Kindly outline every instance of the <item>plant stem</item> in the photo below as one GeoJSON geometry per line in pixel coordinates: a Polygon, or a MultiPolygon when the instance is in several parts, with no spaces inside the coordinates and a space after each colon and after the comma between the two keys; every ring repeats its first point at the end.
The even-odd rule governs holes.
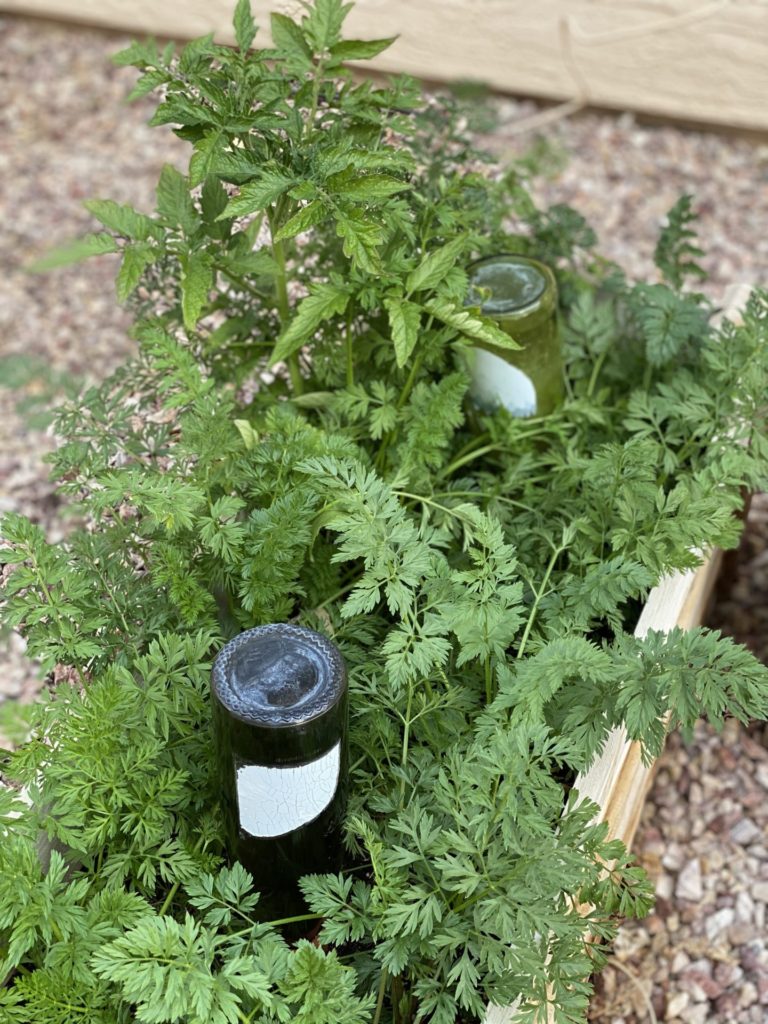
{"type": "Polygon", "coordinates": [[[520,659],[524,652],[538,609],[541,600],[543,596],[557,560],[567,546],[563,544],[555,549],[550,559],[543,579],[541,585],[537,591],[535,597],[515,659],[520,659]]]}
{"type": "Polygon", "coordinates": [[[349,389],[354,385],[353,337],[352,330],[351,317],[348,313],[346,320],[345,342],[346,344],[346,384],[349,389]]]}
{"type": "Polygon", "coordinates": [[[503,446],[497,443],[492,443],[473,450],[462,457],[456,459],[441,471],[439,475],[441,479],[450,475],[456,470],[483,455],[491,452],[503,449],[503,446]]]}
{"type": "Polygon", "coordinates": [[[180,886],[180,882],[176,881],[169,891],[159,911],[160,916],[165,915],[177,893],[180,886]]]}
{"type": "Polygon", "coordinates": [[[607,354],[607,350],[600,354],[594,364],[588,385],[587,394],[587,398],[592,398],[596,383],[606,358],[607,354]]]}
{"type": "Polygon", "coordinates": [[[487,656],[485,660],[485,678],[486,702],[489,706],[493,699],[493,685],[492,668],[490,656],[487,656]]]}
{"type": "Polygon", "coordinates": [[[310,913],[308,914],[298,915],[266,922],[267,925],[274,927],[306,921],[311,921],[322,920],[323,915],[319,914],[310,913]]]}
{"type": "Polygon", "coordinates": [[[386,990],[386,987],[389,975],[386,968],[382,966],[378,989],[376,1006],[372,1024],[380,1024],[386,990]]]}

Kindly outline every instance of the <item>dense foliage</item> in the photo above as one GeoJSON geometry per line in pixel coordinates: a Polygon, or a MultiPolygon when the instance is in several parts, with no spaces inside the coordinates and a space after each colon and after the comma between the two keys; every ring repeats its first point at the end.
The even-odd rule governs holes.
{"type": "Polygon", "coordinates": [[[91,254],[121,252],[117,292],[136,311],[137,358],[60,413],[54,466],[81,524],[62,545],[48,545],[40,529],[17,515],[4,518],[5,620],[22,630],[32,656],[67,680],[38,707],[30,741],[6,759],[3,771],[32,801],[0,788],[0,975],[12,979],[0,995],[0,1021],[53,1024],[142,1022],[343,1024],[482,1019],[486,1002],[520,1002],[521,1020],[583,1020],[591,973],[621,917],[648,909],[648,885],[568,786],[619,722],[654,756],[669,725],[690,728],[699,715],[764,716],[768,707],[768,672],[740,647],[707,631],[633,637],[638,604],[665,572],[697,565],[702,549],[736,542],[741,489],[765,486],[768,294],[754,294],[741,326],[712,327],[712,308],[684,282],[700,273],[688,198],[673,210],[656,252],[664,283],[634,284],[594,252],[595,237],[574,210],[533,208],[521,171],[501,173],[467,143],[454,103],[422,100],[409,80],[379,86],[352,78],[341,62],[372,57],[391,42],[341,40],[345,4],[320,0],[299,21],[272,16],[273,49],[251,51],[255,30],[246,1],[235,12],[236,49],[199,39],[180,51],[136,43],[116,58],[142,71],[135,93],[160,92],[155,124],[168,124],[193,146],[187,174],[165,167],[152,216],[102,199],[88,204],[104,230],[46,258],[45,266],[91,254]],[[291,619],[320,629],[340,644],[351,672],[353,781],[346,872],[303,880],[309,919],[323,918],[320,943],[287,944],[277,922],[263,922],[248,874],[224,863],[208,730],[208,672],[221,640],[250,625],[291,619]],[[468,262],[478,255],[513,249],[533,253],[557,267],[564,314],[567,402],[552,416],[520,420],[482,413],[467,402],[466,350],[475,342],[515,344],[466,300],[468,262]],[[48,864],[37,855],[41,831],[54,841],[48,864]]]}

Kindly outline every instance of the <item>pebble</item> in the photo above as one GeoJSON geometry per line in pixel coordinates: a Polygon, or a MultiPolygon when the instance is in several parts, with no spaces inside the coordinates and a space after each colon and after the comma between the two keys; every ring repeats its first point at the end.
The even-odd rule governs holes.
{"type": "Polygon", "coordinates": [[[730,833],[731,839],[735,842],[741,845],[747,845],[762,835],[761,829],[749,818],[744,818],[731,828],[730,833]]]}
{"type": "Polygon", "coordinates": [[[680,1016],[682,1012],[686,1009],[690,1001],[690,995],[686,992],[677,992],[670,997],[667,1003],[665,1015],[665,1020],[671,1020],[680,1016]]]}
{"type": "Polygon", "coordinates": [[[675,890],[676,898],[692,901],[699,901],[703,895],[703,888],[701,866],[698,858],[693,858],[687,862],[679,873],[675,890]]]}
{"type": "Polygon", "coordinates": [[[733,908],[725,907],[712,915],[708,918],[705,924],[705,931],[708,939],[712,941],[733,924],[735,920],[735,912],[733,908]]]}

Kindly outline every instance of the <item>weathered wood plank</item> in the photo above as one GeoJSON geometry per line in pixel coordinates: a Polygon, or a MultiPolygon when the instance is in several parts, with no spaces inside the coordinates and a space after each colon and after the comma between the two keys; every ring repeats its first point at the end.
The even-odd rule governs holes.
{"type": "MultiPolygon", "coordinates": [[[[573,0],[359,0],[349,22],[351,34],[374,37],[401,34],[396,45],[377,60],[375,66],[386,71],[403,71],[435,80],[480,79],[502,91],[602,105],[743,128],[768,130],[768,0],[573,0]]],[[[0,0],[0,9],[177,38],[191,37],[213,31],[222,41],[231,41],[231,14],[236,0],[168,0],[163,5],[150,0],[0,0]]],[[[297,11],[296,0],[252,0],[259,22],[267,26],[269,9],[297,11]]]]}

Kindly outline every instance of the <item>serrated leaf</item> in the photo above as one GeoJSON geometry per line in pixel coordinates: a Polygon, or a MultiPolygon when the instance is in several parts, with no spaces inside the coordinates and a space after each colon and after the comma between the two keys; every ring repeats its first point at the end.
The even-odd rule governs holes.
{"type": "Polygon", "coordinates": [[[211,175],[204,180],[201,196],[201,206],[204,220],[207,224],[211,224],[217,220],[227,204],[228,200],[227,192],[219,180],[215,176],[211,175]]]}
{"type": "Polygon", "coordinates": [[[312,65],[312,51],[305,38],[300,26],[285,14],[277,13],[272,13],[270,17],[272,38],[274,46],[285,55],[294,58],[298,58],[299,63],[308,67],[312,65]]]}
{"type": "Polygon", "coordinates": [[[87,200],[84,204],[85,208],[105,226],[118,234],[136,241],[144,241],[151,237],[161,235],[162,231],[152,219],[127,205],[122,205],[110,200],[97,200],[87,200]]]}
{"type": "Polygon", "coordinates": [[[409,295],[417,291],[432,289],[439,285],[446,275],[453,267],[466,246],[466,235],[461,235],[424,257],[421,262],[408,276],[406,283],[406,288],[409,295]]]}
{"type": "Polygon", "coordinates": [[[319,286],[299,304],[295,315],[278,339],[270,361],[270,366],[285,359],[308,342],[320,324],[345,310],[349,300],[349,293],[333,284],[327,283],[319,286]]]}
{"type": "Polygon", "coordinates": [[[190,185],[194,187],[202,183],[208,175],[213,173],[217,166],[217,161],[222,154],[222,143],[223,133],[219,128],[207,132],[204,136],[195,146],[195,150],[190,160],[189,171],[190,185]]]}
{"type": "Polygon", "coordinates": [[[327,185],[330,191],[335,195],[341,198],[359,202],[368,200],[385,199],[397,193],[411,188],[410,184],[386,174],[373,174],[362,176],[358,173],[349,174],[345,172],[343,181],[329,179],[327,185]]]}
{"type": "Polygon", "coordinates": [[[384,301],[384,305],[387,310],[395,351],[397,365],[401,368],[405,366],[417,342],[422,309],[416,304],[401,298],[391,298],[384,301]]]}
{"type": "Polygon", "coordinates": [[[380,270],[380,262],[377,250],[383,239],[384,234],[382,226],[366,218],[364,212],[353,209],[338,213],[336,224],[337,233],[343,240],[343,253],[363,270],[376,275],[380,270]]]}
{"type": "Polygon", "coordinates": [[[156,65],[158,61],[158,53],[156,41],[150,38],[144,41],[132,41],[129,46],[111,56],[112,63],[118,66],[135,66],[156,65]]]}
{"type": "Polygon", "coordinates": [[[361,60],[371,59],[388,48],[396,41],[398,36],[370,40],[342,40],[331,47],[331,55],[342,61],[361,60]]]}
{"type": "Polygon", "coordinates": [[[189,332],[194,330],[204,307],[208,299],[208,294],[213,284],[213,271],[210,260],[207,254],[203,252],[194,252],[188,257],[181,279],[182,301],[182,310],[185,329],[189,332]]]}
{"type": "Polygon", "coordinates": [[[425,303],[423,307],[437,319],[469,338],[498,348],[510,350],[518,350],[522,347],[500,328],[495,322],[476,311],[460,307],[448,301],[435,299],[425,303]]]}
{"type": "Polygon", "coordinates": [[[116,240],[110,235],[106,233],[94,233],[83,237],[51,250],[28,265],[26,269],[33,273],[39,273],[81,261],[95,255],[118,252],[119,248],[116,240]]]}
{"type": "Polygon", "coordinates": [[[157,211],[166,218],[170,224],[180,226],[186,234],[192,234],[199,224],[199,219],[190,195],[187,178],[171,165],[165,164],[162,170],[157,188],[157,211]]]}
{"type": "Polygon", "coordinates": [[[125,247],[123,251],[123,259],[116,280],[116,289],[118,301],[124,302],[137,286],[146,267],[156,260],[160,252],[146,243],[136,243],[125,247]]]}
{"type": "Polygon", "coordinates": [[[351,7],[351,3],[344,4],[339,0],[315,0],[314,5],[308,8],[309,12],[303,21],[304,28],[316,51],[320,53],[332,47],[338,42],[344,18],[351,7]]]}
{"type": "Polygon", "coordinates": [[[230,199],[224,211],[220,214],[218,219],[243,216],[263,210],[273,203],[296,183],[296,178],[285,174],[279,171],[267,171],[258,180],[249,182],[242,186],[238,195],[230,199]]]}
{"type": "Polygon", "coordinates": [[[302,208],[286,222],[274,237],[274,241],[279,241],[291,238],[298,234],[308,230],[325,219],[327,215],[326,209],[321,200],[315,200],[302,208]]]}
{"type": "Polygon", "coordinates": [[[249,49],[256,35],[256,26],[251,11],[250,0],[238,0],[233,17],[233,25],[235,32],[235,38],[240,51],[244,53],[249,49]]]}

